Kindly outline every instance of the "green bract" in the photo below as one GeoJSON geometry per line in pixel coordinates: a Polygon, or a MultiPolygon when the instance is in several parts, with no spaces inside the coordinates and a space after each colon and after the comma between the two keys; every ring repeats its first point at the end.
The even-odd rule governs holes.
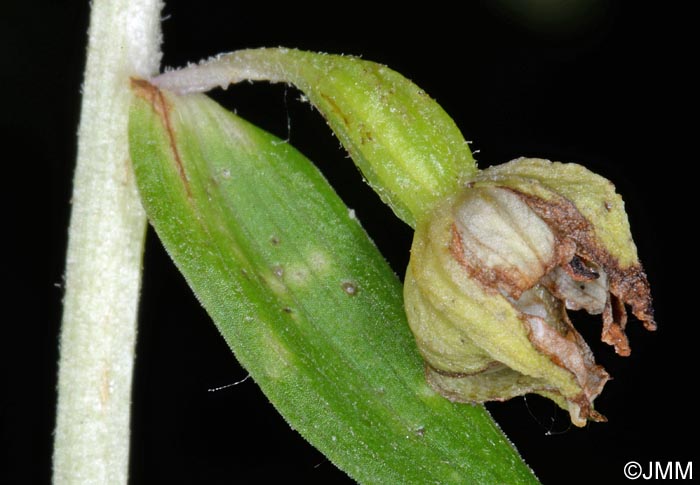
{"type": "Polygon", "coordinates": [[[136,82],[130,122],[131,154],[143,203],[160,239],[241,363],[288,422],[350,476],[363,483],[531,483],[537,482],[483,408],[450,403],[426,386],[421,361],[404,315],[400,283],[355,219],[313,165],[292,147],[231,114],[203,95],[177,96],[162,92],[145,82],[136,82]]]}

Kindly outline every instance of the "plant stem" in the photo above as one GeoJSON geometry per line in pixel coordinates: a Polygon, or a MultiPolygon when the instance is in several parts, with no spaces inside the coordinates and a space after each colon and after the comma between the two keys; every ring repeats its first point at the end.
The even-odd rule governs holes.
{"type": "Polygon", "coordinates": [[[147,77],[157,72],[160,61],[160,24],[161,0],[93,0],[84,87],[66,266],[66,288],[60,345],[57,417],[53,460],[54,483],[126,483],[128,471],[131,388],[138,301],[146,219],[137,194],[128,153],[127,127],[130,98],[129,76],[147,77]]]}

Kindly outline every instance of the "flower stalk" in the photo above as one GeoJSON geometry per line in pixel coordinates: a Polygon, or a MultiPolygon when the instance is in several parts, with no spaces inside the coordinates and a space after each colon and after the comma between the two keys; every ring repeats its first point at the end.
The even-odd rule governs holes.
{"type": "Polygon", "coordinates": [[[136,323],[146,219],[138,197],[129,160],[127,129],[130,99],[129,76],[148,76],[158,71],[160,60],[160,24],[161,0],[93,0],[92,5],[83,96],[66,265],[64,307],[61,330],[57,412],[53,462],[53,483],[126,483],[128,470],[130,411],[136,323]]]}

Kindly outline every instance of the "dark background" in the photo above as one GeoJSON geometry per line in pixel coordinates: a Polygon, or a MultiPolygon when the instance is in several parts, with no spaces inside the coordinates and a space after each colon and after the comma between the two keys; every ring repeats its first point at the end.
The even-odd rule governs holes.
{"type": "MultiPolygon", "coordinates": [[[[579,429],[570,426],[566,413],[536,396],[487,406],[543,483],[626,483],[621,470],[626,461],[689,461],[695,458],[688,445],[695,440],[695,400],[689,393],[696,385],[694,294],[695,252],[691,231],[697,218],[692,183],[693,150],[684,147],[694,115],[683,66],[697,61],[687,48],[683,13],[635,2],[568,2],[573,11],[547,10],[548,1],[529,2],[542,8],[531,14],[507,1],[467,2],[461,12],[428,4],[381,14],[378,5],[334,2],[313,9],[297,4],[280,7],[261,2],[171,1],[164,7],[164,66],[179,66],[217,53],[240,48],[277,45],[358,55],[387,64],[419,84],[448,111],[473,145],[481,168],[523,155],[580,163],[611,179],[625,199],[636,242],[652,286],[659,328],[655,335],[644,331],[635,319],[628,325],[633,354],[626,360],[596,341],[601,327],[597,319],[574,318],[600,362],[614,377],[595,404],[610,422],[579,429]]],[[[3,209],[6,255],[0,379],[0,483],[45,483],[49,481],[62,279],[88,17],[88,2],[48,1],[6,5],[1,24],[2,66],[2,135],[9,150],[3,158],[3,209]]],[[[206,391],[246,376],[171,263],[154,234],[148,233],[135,380],[131,471],[132,483],[261,483],[280,479],[310,483],[352,483],[283,421],[252,381],[217,392],[206,391]]],[[[298,101],[298,91],[281,86],[244,84],[213,96],[251,121],[290,141],[318,164],[402,277],[412,234],[366,187],[319,115],[298,101]]]]}

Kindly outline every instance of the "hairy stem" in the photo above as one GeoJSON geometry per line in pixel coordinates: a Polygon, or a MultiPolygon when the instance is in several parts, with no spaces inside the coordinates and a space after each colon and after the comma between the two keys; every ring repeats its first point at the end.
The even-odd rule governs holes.
{"type": "Polygon", "coordinates": [[[160,61],[160,24],[161,0],[93,0],[84,87],[66,266],[66,288],[60,345],[58,399],[53,462],[54,483],[127,483],[131,392],[137,312],[146,219],[137,194],[128,155],[127,125],[130,99],[129,78],[133,76],[149,76],[157,72],[160,61]]]}

